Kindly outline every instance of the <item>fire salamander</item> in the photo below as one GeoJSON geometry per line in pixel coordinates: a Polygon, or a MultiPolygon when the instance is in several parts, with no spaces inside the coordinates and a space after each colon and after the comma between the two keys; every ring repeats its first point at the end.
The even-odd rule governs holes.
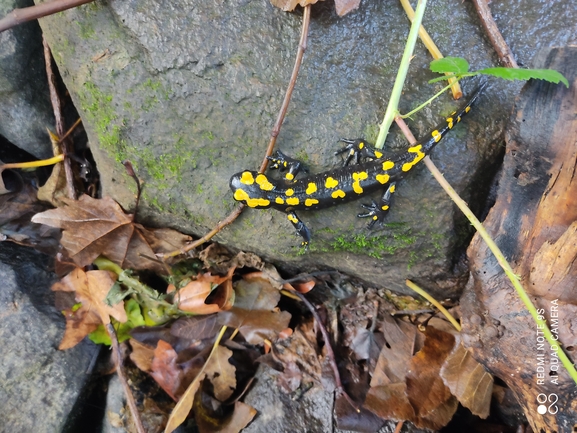
{"type": "Polygon", "coordinates": [[[357,215],[362,218],[371,218],[367,227],[371,228],[377,221],[382,222],[390,206],[391,196],[395,191],[397,181],[403,179],[410,170],[432,151],[437,144],[470,110],[472,105],[480,95],[481,87],[464,106],[450,115],[439,125],[429,133],[426,139],[410,147],[403,153],[388,159],[379,151],[366,143],[364,139],[350,140],[342,140],[348,145],[336,154],[348,152],[344,166],[333,170],[296,179],[297,174],[302,168],[302,164],[278,151],[271,158],[271,168],[286,172],[283,179],[273,179],[262,173],[246,170],[233,175],[229,183],[234,195],[234,199],[252,208],[263,209],[272,208],[285,212],[289,220],[303,239],[302,246],[308,247],[311,237],[310,231],[294,211],[301,210],[315,210],[333,206],[359,198],[378,190],[385,189],[379,205],[374,201],[369,205],[361,204],[367,211],[357,215]],[[356,158],[356,164],[348,165],[352,158],[356,158]]]}

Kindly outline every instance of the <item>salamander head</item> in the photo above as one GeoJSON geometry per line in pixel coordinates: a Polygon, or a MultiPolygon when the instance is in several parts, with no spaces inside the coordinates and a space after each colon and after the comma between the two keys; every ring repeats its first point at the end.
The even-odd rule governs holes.
{"type": "Polygon", "coordinates": [[[245,170],[232,176],[230,180],[230,187],[233,192],[234,199],[245,204],[250,207],[255,208],[261,208],[261,209],[270,207],[271,203],[267,196],[267,191],[273,190],[274,186],[264,174],[253,171],[245,170]]]}

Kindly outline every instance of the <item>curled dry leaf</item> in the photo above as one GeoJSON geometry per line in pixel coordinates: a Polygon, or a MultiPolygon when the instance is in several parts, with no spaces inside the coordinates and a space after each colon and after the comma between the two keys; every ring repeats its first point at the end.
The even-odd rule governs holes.
{"type": "Polygon", "coordinates": [[[247,341],[252,344],[262,344],[264,339],[273,339],[288,326],[291,316],[287,311],[275,312],[274,310],[280,298],[280,292],[270,284],[270,282],[259,273],[254,273],[237,282],[235,286],[235,306],[228,311],[223,311],[218,314],[218,320],[221,325],[237,328],[247,341]]]}
{"type": "Polygon", "coordinates": [[[174,296],[175,303],[180,310],[196,314],[211,314],[222,310],[231,309],[234,298],[234,293],[231,278],[235,268],[231,268],[228,275],[224,277],[214,276],[209,273],[199,275],[196,279],[191,281],[185,286],[180,289],[174,296]],[[204,303],[211,294],[211,303],[204,303]]]}
{"type": "Polygon", "coordinates": [[[99,255],[103,255],[123,268],[142,269],[148,269],[163,274],[167,272],[164,266],[149,258],[154,258],[155,254],[174,250],[180,248],[191,238],[167,229],[150,231],[139,225],[132,222],[132,216],[126,215],[117,203],[110,198],[96,199],[83,195],[76,201],[62,197],[64,206],[37,214],[32,218],[33,222],[63,229],[61,244],[68,252],[71,259],[79,266],[85,266],[93,262],[99,255]]]}
{"type": "Polygon", "coordinates": [[[110,324],[110,315],[123,324],[128,320],[124,307],[124,301],[110,307],[105,301],[108,292],[116,280],[116,275],[110,272],[97,270],[85,272],[78,267],[61,280],[52,286],[52,291],[74,292],[76,301],[82,304],[63,311],[66,318],[66,330],[59,349],[63,350],[74,346],[101,324],[110,324]]]}
{"type": "Polygon", "coordinates": [[[335,0],[335,9],[337,13],[339,16],[343,16],[354,10],[358,8],[360,3],[360,0],[335,0]]]}

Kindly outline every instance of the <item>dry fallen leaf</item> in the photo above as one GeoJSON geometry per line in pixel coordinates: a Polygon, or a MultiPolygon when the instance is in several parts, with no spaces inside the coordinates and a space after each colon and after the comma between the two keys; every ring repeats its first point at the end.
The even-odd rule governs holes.
{"type": "Polygon", "coordinates": [[[231,278],[235,268],[230,268],[228,276],[223,277],[215,276],[208,273],[198,275],[196,279],[191,281],[183,287],[174,295],[175,303],[180,310],[196,314],[211,314],[231,307],[234,297],[231,278]],[[204,303],[209,295],[211,295],[211,304],[204,303]]]}
{"type": "Polygon", "coordinates": [[[101,324],[110,324],[110,315],[123,324],[127,319],[123,301],[111,307],[105,301],[108,292],[115,282],[116,276],[112,272],[96,270],[85,272],[78,267],[60,281],[51,286],[53,291],[74,292],[76,301],[82,304],[78,307],[73,307],[64,311],[66,319],[66,330],[60,345],[59,349],[63,350],[74,346],[101,324]]]}
{"type": "Polygon", "coordinates": [[[270,0],[272,5],[277,7],[284,11],[293,11],[296,7],[300,5],[300,6],[304,7],[310,4],[315,4],[319,0],[270,0]]]}
{"type": "Polygon", "coordinates": [[[68,252],[71,259],[79,266],[85,266],[93,262],[99,255],[103,255],[123,268],[142,269],[149,269],[163,274],[167,271],[161,264],[149,258],[154,258],[155,254],[174,250],[182,247],[191,238],[170,230],[173,235],[169,237],[159,238],[156,233],[166,236],[167,230],[157,231],[150,231],[139,225],[132,222],[132,216],[126,215],[117,203],[108,196],[99,200],[83,194],[77,201],[63,198],[64,206],[37,214],[32,218],[33,222],[63,229],[61,244],[68,252]]]}
{"type": "Polygon", "coordinates": [[[219,401],[224,402],[231,396],[236,386],[236,379],[235,375],[236,369],[228,360],[233,355],[232,351],[222,346],[217,346],[209,364],[205,369],[206,377],[212,382],[213,386],[214,395],[219,401]]]}
{"type": "Polygon", "coordinates": [[[488,417],[490,410],[490,406],[493,387],[493,376],[486,371],[483,366],[476,361],[468,350],[466,350],[461,343],[456,346],[451,354],[447,358],[440,372],[445,384],[457,398],[461,404],[469,409],[473,414],[478,416],[483,419],[488,417]]]}
{"type": "Polygon", "coordinates": [[[264,339],[273,339],[288,326],[291,316],[287,311],[276,312],[272,311],[276,306],[280,298],[280,292],[271,285],[269,281],[258,273],[254,273],[237,282],[235,286],[235,306],[228,311],[218,312],[218,320],[221,325],[237,328],[247,341],[252,344],[261,344],[264,339]]]}
{"type": "Polygon", "coordinates": [[[181,388],[183,377],[183,371],[177,363],[177,355],[172,346],[164,341],[160,340],[154,352],[154,357],[151,364],[150,370],[150,374],[168,395],[176,401],[182,392],[181,388]]]}

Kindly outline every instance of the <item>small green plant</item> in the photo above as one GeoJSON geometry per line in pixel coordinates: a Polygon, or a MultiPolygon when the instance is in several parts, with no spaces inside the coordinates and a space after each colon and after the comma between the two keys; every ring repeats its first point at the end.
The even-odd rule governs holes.
{"type": "Polygon", "coordinates": [[[562,74],[557,71],[549,69],[526,69],[516,68],[494,67],[469,72],[469,63],[465,59],[457,57],[447,57],[430,62],[430,67],[431,71],[444,74],[450,74],[432,80],[428,83],[432,83],[453,77],[459,80],[466,77],[471,77],[479,75],[487,75],[508,80],[521,80],[538,79],[543,80],[557,84],[561,82],[569,87],[568,81],[562,74]]]}

